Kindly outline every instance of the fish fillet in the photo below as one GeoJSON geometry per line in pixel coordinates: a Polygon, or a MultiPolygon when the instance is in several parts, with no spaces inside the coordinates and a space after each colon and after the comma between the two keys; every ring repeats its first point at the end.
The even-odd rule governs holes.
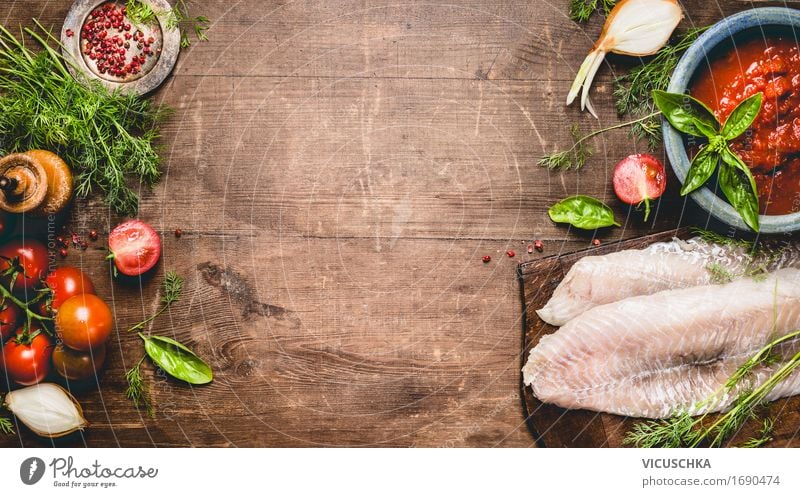
{"type": "MultiPolygon", "coordinates": [[[[694,414],[723,410],[732,402],[737,392],[718,397],[715,402],[701,408],[695,404],[717,393],[738,367],[772,339],[800,329],[800,270],[790,268],[777,271],[761,280],[746,278],[722,285],[712,285],[665,291],[653,295],[639,296],[592,308],[568,323],[553,334],[543,337],[532,351],[523,369],[524,381],[540,400],[567,408],[579,408],[637,417],[664,418],[684,409],[694,414]]],[[[800,375],[794,373],[773,391],[769,400],[800,393],[800,375]]],[[[774,369],[780,367],[780,362],[757,369],[753,379],[753,386],[765,381],[774,369]]],[[[800,349],[800,341],[782,346],[784,357],[800,349]]]]}
{"type": "Polygon", "coordinates": [[[561,326],[592,307],[639,295],[646,295],[669,289],[684,288],[714,283],[714,276],[708,268],[713,265],[723,268],[730,276],[739,276],[746,273],[748,269],[763,263],[768,271],[789,267],[800,268],[800,245],[796,242],[761,260],[753,260],[742,247],[717,245],[697,238],[686,241],[676,239],[670,242],[657,243],[641,250],[626,250],[602,256],[587,256],[574,264],[544,307],[536,312],[542,320],[555,326],[561,326]]]}

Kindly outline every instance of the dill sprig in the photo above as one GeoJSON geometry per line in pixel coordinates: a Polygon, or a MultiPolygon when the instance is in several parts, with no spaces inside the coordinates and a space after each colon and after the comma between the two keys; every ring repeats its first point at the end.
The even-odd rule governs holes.
{"type": "MultiPolygon", "coordinates": [[[[129,328],[129,332],[141,330],[144,326],[152,321],[168,309],[173,304],[179,300],[182,294],[183,286],[183,279],[174,271],[167,271],[162,286],[161,306],[159,310],[146,319],[129,328]]],[[[155,410],[149,399],[149,390],[141,375],[141,366],[146,356],[143,356],[134,367],[126,372],[125,376],[128,387],[126,391],[126,396],[131,400],[137,408],[141,405],[145,407],[149,416],[155,417],[155,410]]],[[[140,333],[139,335],[144,339],[145,337],[140,333]]]]}
{"type": "Polygon", "coordinates": [[[149,323],[166,311],[171,305],[179,300],[182,294],[183,280],[175,271],[166,271],[165,278],[162,287],[161,307],[154,314],[129,328],[129,332],[137,331],[143,329],[149,323]]]}
{"type": "Polygon", "coordinates": [[[160,13],[155,11],[148,5],[140,0],[128,0],[126,5],[127,9],[127,15],[135,24],[149,24],[155,21],[156,17],[161,14],[164,16],[167,29],[181,28],[181,47],[186,48],[191,45],[191,41],[188,31],[181,27],[184,23],[190,24],[195,37],[199,41],[207,41],[208,39],[206,32],[210,27],[210,20],[205,16],[192,16],[186,3],[185,0],[178,0],[176,4],[170,10],[160,13]]]}
{"type": "MultiPolygon", "coordinates": [[[[646,62],[627,73],[615,78],[613,95],[617,112],[620,117],[627,115],[640,116],[651,114],[657,110],[651,96],[653,90],[666,90],[672,73],[680,57],[707,27],[701,27],[690,29],[674,42],[663,47],[651,58],[646,62]]],[[[661,125],[660,120],[654,116],[648,119],[633,124],[631,128],[631,135],[647,141],[651,150],[657,148],[662,140],[661,125]]]]}
{"type": "Polygon", "coordinates": [[[732,272],[720,263],[719,262],[715,262],[706,266],[706,269],[709,273],[711,278],[711,282],[717,284],[721,284],[728,283],[734,280],[735,276],[732,272]]]}
{"type": "MultiPolygon", "coordinates": [[[[772,373],[762,384],[754,388],[747,388],[737,395],[729,410],[712,421],[709,421],[709,413],[694,418],[687,412],[680,412],[668,419],[646,421],[637,423],[624,439],[624,444],[644,448],[667,447],[696,447],[703,444],[713,447],[720,447],[738,431],[746,421],[756,418],[759,409],[763,407],[770,392],[800,366],[800,351],[772,373]]],[[[722,388],[694,406],[698,410],[715,405],[723,395],[729,394],[749,378],[757,368],[773,365],[778,360],[773,353],[775,347],[780,344],[800,337],[800,329],[771,341],[738,368],[722,388]]],[[[747,441],[746,446],[755,446],[760,441],[763,446],[768,434],[762,429],[759,438],[747,441]]],[[[768,425],[762,424],[762,428],[768,425]]]]}
{"type": "Polygon", "coordinates": [[[77,82],[66,68],[74,62],[49,45],[58,40],[36,20],[38,31],[24,29],[25,33],[33,37],[43,50],[36,54],[4,27],[0,25],[0,154],[40,149],[56,152],[76,171],[75,192],[78,197],[85,197],[97,190],[104,195],[106,203],[120,214],[135,214],[138,209],[138,190],[154,186],[161,179],[160,160],[153,142],[160,136],[158,126],[166,114],[165,109],[154,107],[148,100],[136,95],[110,91],[95,81],[77,82]]]}
{"type": "Polygon", "coordinates": [[[727,247],[740,247],[750,252],[752,251],[755,245],[752,241],[731,237],[709,230],[697,227],[691,227],[691,233],[708,243],[714,244],[727,247]]]}
{"type": "Polygon", "coordinates": [[[0,432],[6,435],[11,435],[15,434],[14,425],[10,418],[6,417],[0,417],[0,432]]]}
{"type": "Polygon", "coordinates": [[[131,400],[137,409],[141,407],[144,407],[149,417],[155,417],[155,410],[149,398],[149,389],[141,374],[141,366],[146,356],[143,356],[136,365],[125,373],[125,376],[128,387],[125,393],[126,397],[131,400]]]}
{"type": "Polygon", "coordinates": [[[593,155],[593,151],[586,141],[605,132],[626,127],[643,120],[653,118],[661,114],[657,111],[650,115],[634,120],[622,123],[593,131],[587,134],[583,135],[580,129],[577,125],[573,124],[570,131],[574,142],[570,148],[545,155],[538,162],[539,166],[554,170],[559,170],[563,171],[573,169],[579,169],[583,167],[589,158],[593,155]]]}
{"type": "Polygon", "coordinates": [[[578,22],[585,22],[596,12],[602,10],[604,15],[608,15],[618,0],[570,0],[569,16],[572,20],[578,22]]]}
{"type": "Polygon", "coordinates": [[[756,448],[765,445],[773,440],[774,420],[771,418],[763,418],[761,426],[756,437],[751,438],[741,445],[742,448],[756,448]]]}

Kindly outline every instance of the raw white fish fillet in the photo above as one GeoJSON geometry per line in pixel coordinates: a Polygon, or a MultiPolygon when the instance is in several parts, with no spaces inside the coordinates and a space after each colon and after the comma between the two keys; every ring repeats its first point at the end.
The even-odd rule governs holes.
{"type": "MultiPolygon", "coordinates": [[[[665,291],[652,295],[634,297],[590,309],[568,323],[553,334],[543,337],[530,354],[523,371],[525,384],[531,386],[536,397],[545,402],[568,408],[579,408],[637,417],[664,418],[684,409],[694,414],[724,410],[735,398],[736,392],[718,398],[716,403],[698,408],[696,404],[717,392],[738,367],[772,339],[800,329],[800,269],[782,269],[761,280],[746,278],[722,285],[712,285],[665,291]]],[[[793,373],[770,394],[769,400],[800,393],[800,374],[793,373]]],[[[764,382],[774,368],[780,367],[780,362],[759,368],[754,375],[754,386],[764,382]]],[[[782,358],[800,349],[800,342],[792,341],[781,347],[782,358]]]]}
{"type": "MultiPolygon", "coordinates": [[[[560,326],[594,306],[613,302],[637,295],[646,295],[665,290],[711,284],[715,280],[708,268],[713,265],[723,268],[733,276],[738,276],[747,272],[747,268],[759,265],[763,261],[753,261],[742,247],[717,245],[698,238],[694,238],[687,241],[679,240],[654,244],[642,250],[626,250],[602,256],[587,256],[574,264],[544,307],[536,312],[542,320],[555,326],[560,326]]],[[[789,267],[800,268],[800,245],[796,242],[789,245],[772,258],[764,261],[768,271],[789,267]]]]}

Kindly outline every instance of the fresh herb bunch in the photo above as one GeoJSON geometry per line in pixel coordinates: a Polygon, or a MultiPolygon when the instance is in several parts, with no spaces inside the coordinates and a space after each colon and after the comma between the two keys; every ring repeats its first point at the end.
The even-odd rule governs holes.
{"type": "Polygon", "coordinates": [[[134,404],[138,408],[143,406],[150,417],[155,416],[155,410],[150,400],[149,390],[142,376],[141,369],[144,360],[148,357],[162,370],[173,377],[191,384],[198,385],[209,383],[213,378],[212,370],[205,362],[184,345],[170,338],[156,335],[146,335],[141,332],[145,325],[151,322],[169,308],[180,299],[183,287],[183,280],[173,271],[167,271],[162,289],[161,306],[153,315],[129,328],[129,332],[137,331],[144,344],[145,353],[135,366],[126,372],[125,376],[128,387],[125,394],[134,404]]]}
{"type": "MultiPolygon", "coordinates": [[[[726,395],[739,391],[730,409],[711,421],[709,413],[694,418],[689,412],[681,412],[669,419],[638,422],[625,438],[624,444],[645,448],[666,447],[664,448],[708,446],[720,447],[736,434],[745,422],[758,417],[759,410],[763,407],[770,392],[800,366],[800,352],[796,353],[785,363],[779,367],[774,368],[775,363],[781,359],[775,355],[775,349],[784,343],[797,339],[800,335],[800,329],[771,341],[740,366],[721,389],[696,405],[696,409],[708,408],[715,405],[726,395]],[[751,379],[754,372],[758,369],[772,366],[775,370],[761,385],[754,387],[743,383],[751,379]]],[[[772,439],[772,420],[763,420],[758,436],[745,442],[744,447],[755,447],[763,445],[772,439]]]]}
{"type": "MultiPolygon", "coordinates": [[[[136,24],[149,24],[155,21],[158,15],[163,14],[166,20],[166,25],[167,29],[173,29],[178,28],[185,23],[191,24],[195,38],[199,41],[207,41],[208,39],[206,32],[209,28],[210,20],[205,16],[191,16],[185,0],[178,0],[174,7],[168,11],[161,13],[156,12],[147,4],[140,0],[129,0],[126,4],[128,18],[136,24]]],[[[181,48],[188,48],[191,44],[191,40],[186,29],[181,28],[181,48]]]]}
{"type": "Polygon", "coordinates": [[[759,232],[759,204],[756,184],[751,171],[738,155],[731,150],[729,144],[748,129],[760,112],[764,94],[758,93],[744,100],[732,111],[723,125],[717,120],[712,111],[701,102],[689,95],[669,93],[656,89],[652,95],[655,104],[673,128],[682,133],[706,141],[693,158],[680,193],[685,196],[705,184],[717,170],[718,185],[733,208],[739,213],[746,225],[756,232],[759,232]]]}
{"type": "MultiPolygon", "coordinates": [[[[680,57],[707,27],[699,27],[690,29],[673,43],[667,45],[661,49],[651,58],[641,65],[634,68],[629,72],[615,78],[613,95],[617,112],[620,117],[628,115],[633,116],[651,115],[657,110],[651,96],[653,90],[666,90],[672,73],[677,64],[680,57]]],[[[631,134],[640,139],[646,139],[651,150],[657,149],[662,140],[660,121],[656,115],[651,118],[634,123],[631,128],[631,134]]]]}
{"type": "Polygon", "coordinates": [[[617,2],[617,0],[570,0],[569,16],[572,20],[578,22],[585,22],[596,12],[602,10],[604,15],[608,15],[611,10],[617,2]]]}
{"type": "Polygon", "coordinates": [[[161,179],[160,160],[154,144],[159,135],[159,124],[166,115],[166,109],[153,106],[150,101],[136,95],[109,91],[98,82],[90,81],[77,82],[66,68],[74,62],[63,56],[59,50],[50,46],[50,42],[59,43],[48,30],[35,21],[39,31],[24,29],[43,49],[38,53],[33,52],[5,28],[0,25],[0,154],[39,149],[46,149],[58,154],[76,171],[75,190],[78,197],[85,197],[97,190],[101,191],[108,205],[120,214],[134,215],[138,210],[138,190],[154,186],[161,179]]]}

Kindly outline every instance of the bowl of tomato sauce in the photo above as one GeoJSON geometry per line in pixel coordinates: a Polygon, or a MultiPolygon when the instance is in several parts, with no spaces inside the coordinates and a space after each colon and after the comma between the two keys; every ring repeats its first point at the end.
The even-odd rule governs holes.
{"type": "MultiPolygon", "coordinates": [[[[769,7],[747,10],[724,19],[706,30],[685,53],[676,66],[667,91],[675,93],[687,93],[706,104],[720,122],[724,122],[730,112],[743,100],[761,91],[764,96],[761,110],[750,128],[729,145],[750,169],[756,181],[760,213],[760,232],[765,233],[788,233],[800,230],[800,10],[786,8],[769,7]]],[[[742,219],[717,188],[716,179],[712,178],[705,186],[691,194],[692,199],[709,214],[734,228],[748,230],[742,219]]],[[[680,181],[684,181],[690,166],[690,159],[701,145],[680,134],[664,120],[663,131],[665,148],[671,165],[680,181]]]]}

